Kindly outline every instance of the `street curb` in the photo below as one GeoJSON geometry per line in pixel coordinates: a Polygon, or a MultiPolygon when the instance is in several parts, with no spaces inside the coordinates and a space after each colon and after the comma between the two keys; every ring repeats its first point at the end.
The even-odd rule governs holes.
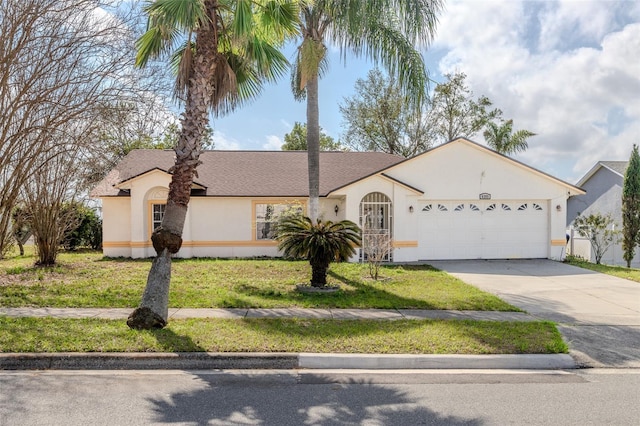
{"type": "Polygon", "coordinates": [[[299,357],[299,368],[334,369],[574,369],[578,366],[569,354],[526,354],[514,355],[510,354],[488,355],[419,355],[369,354],[309,354],[301,353],[299,357]]]}
{"type": "Polygon", "coordinates": [[[398,354],[337,354],[297,353],[226,353],[186,352],[184,353],[12,353],[0,354],[0,370],[150,370],[169,369],[192,370],[229,369],[402,369],[543,369],[547,370],[574,369],[579,367],[569,354],[478,355],[420,355],[398,354]]]}
{"type": "Polygon", "coordinates": [[[297,354],[280,353],[225,353],[186,352],[182,353],[16,353],[0,354],[0,370],[138,370],[171,369],[197,370],[202,369],[291,369],[298,368],[298,359],[297,354]]]}

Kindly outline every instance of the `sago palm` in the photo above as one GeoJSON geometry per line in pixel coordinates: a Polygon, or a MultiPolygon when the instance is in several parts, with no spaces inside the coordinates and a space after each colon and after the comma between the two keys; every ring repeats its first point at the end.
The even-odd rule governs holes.
{"type": "Polygon", "coordinates": [[[130,316],[126,324],[133,328],[160,328],[166,325],[168,314],[168,298],[171,270],[171,255],[178,252],[182,244],[182,234],[194,176],[196,172],[210,113],[218,114],[230,111],[243,101],[259,92],[263,81],[272,80],[286,70],[287,61],[277,48],[287,36],[297,32],[298,1],[293,0],[157,0],[146,4],[145,11],[149,17],[148,31],[138,40],[137,66],[144,66],[151,58],[169,57],[177,72],[176,96],[185,103],[181,121],[181,131],[175,150],[176,155],[164,217],[161,226],[154,231],[151,238],[157,255],[152,265],[140,306],[130,316]]]}
{"type": "Polygon", "coordinates": [[[288,257],[304,259],[309,261],[312,269],[311,286],[316,287],[325,287],[327,283],[327,272],[331,262],[346,261],[356,253],[356,249],[361,243],[361,233],[359,228],[355,223],[346,220],[338,222],[324,221],[318,220],[314,222],[308,217],[297,215],[284,218],[277,226],[276,238],[279,243],[278,248],[288,257]]]}
{"type": "Polygon", "coordinates": [[[340,47],[342,58],[346,60],[347,52],[357,57],[363,56],[384,67],[398,83],[404,96],[415,105],[420,105],[428,85],[428,75],[419,48],[426,48],[434,36],[438,13],[443,9],[443,0],[318,0],[301,5],[300,12],[301,31],[299,35],[300,42],[292,74],[292,89],[297,100],[307,99],[307,143],[309,174],[309,215],[315,222],[319,213],[319,143],[320,137],[318,99],[318,79],[328,69],[327,57],[328,45],[340,47]]]}

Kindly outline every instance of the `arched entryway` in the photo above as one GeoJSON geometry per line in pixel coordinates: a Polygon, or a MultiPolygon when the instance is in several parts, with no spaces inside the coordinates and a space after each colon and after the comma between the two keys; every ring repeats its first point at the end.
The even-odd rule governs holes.
{"type": "Polygon", "coordinates": [[[392,204],[390,198],[384,194],[379,192],[372,192],[363,197],[360,203],[359,214],[359,221],[362,232],[362,247],[360,251],[360,259],[365,262],[369,256],[375,256],[384,261],[392,261],[392,245],[393,229],[392,204]]]}

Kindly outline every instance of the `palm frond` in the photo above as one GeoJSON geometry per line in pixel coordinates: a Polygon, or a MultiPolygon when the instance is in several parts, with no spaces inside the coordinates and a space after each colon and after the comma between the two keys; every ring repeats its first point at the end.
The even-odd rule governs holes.
{"type": "Polygon", "coordinates": [[[268,42],[256,36],[248,40],[247,44],[244,48],[248,57],[254,62],[259,74],[269,81],[274,81],[285,73],[289,68],[289,63],[285,56],[278,49],[268,42]]]}
{"type": "Polygon", "coordinates": [[[334,12],[334,20],[326,37],[340,47],[342,60],[346,63],[347,54],[350,53],[357,57],[366,57],[377,65],[382,65],[390,76],[396,80],[404,96],[417,108],[423,104],[427,95],[429,83],[428,73],[421,54],[416,48],[417,40],[425,40],[425,47],[434,35],[431,28],[435,26],[432,15],[420,16],[415,14],[425,9],[424,1],[399,2],[378,0],[347,2],[353,10],[348,13],[334,12]],[[413,6],[401,5],[412,2],[413,6]],[[413,22],[408,25],[407,20],[413,22]]]}
{"type": "Polygon", "coordinates": [[[148,29],[136,42],[137,53],[136,60],[136,66],[141,67],[145,66],[150,59],[157,58],[169,53],[173,50],[183,34],[193,31],[208,20],[205,13],[202,0],[157,0],[146,5],[144,9],[148,16],[148,29]]]}
{"type": "Polygon", "coordinates": [[[298,31],[298,18],[300,0],[220,0],[216,1],[194,0],[156,0],[148,4],[145,9],[149,16],[149,29],[138,41],[137,66],[145,66],[150,59],[172,53],[170,57],[171,66],[176,73],[175,97],[179,99],[185,99],[193,74],[195,57],[206,54],[212,61],[210,83],[213,91],[208,103],[211,110],[218,115],[227,113],[260,93],[265,81],[273,81],[286,72],[290,64],[278,49],[285,38],[298,31]],[[204,32],[209,34],[206,42],[198,41],[204,32]],[[215,27],[210,26],[213,19],[216,23],[215,27]],[[203,52],[196,51],[197,45],[203,52]]]}
{"type": "Polygon", "coordinates": [[[226,56],[220,52],[215,59],[216,72],[213,75],[213,80],[212,85],[214,89],[209,103],[212,111],[217,115],[225,114],[232,110],[236,107],[238,100],[238,95],[236,75],[234,70],[229,63],[226,56]]]}
{"type": "Polygon", "coordinates": [[[291,78],[290,82],[293,95],[296,101],[304,101],[306,98],[306,88],[302,84],[302,76],[300,71],[299,50],[297,50],[296,58],[291,66],[292,71],[291,74],[291,78]]]}
{"type": "Polygon", "coordinates": [[[296,1],[270,0],[264,6],[260,18],[261,27],[265,29],[280,40],[297,35],[300,30],[298,18],[300,10],[300,5],[307,2],[296,1]]]}
{"type": "Polygon", "coordinates": [[[232,31],[235,35],[243,35],[251,33],[254,22],[253,21],[252,0],[237,0],[236,5],[233,22],[231,27],[232,31]]]}
{"type": "Polygon", "coordinates": [[[188,84],[192,74],[193,57],[195,46],[193,42],[188,40],[181,46],[175,50],[170,59],[170,65],[172,70],[176,76],[176,80],[174,88],[174,97],[177,99],[184,100],[188,86],[188,84]]]}
{"type": "Polygon", "coordinates": [[[296,62],[297,72],[299,75],[299,88],[301,89],[305,88],[308,80],[312,75],[320,76],[322,70],[326,67],[327,61],[326,57],[327,49],[323,42],[307,37],[298,48],[298,54],[296,62]]]}
{"type": "Polygon", "coordinates": [[[361,235],[359,227],[351,221],[344,221],[336,222],[319,220],[314,224],[310,218],[302,216],[285,217],[277,226],[276,237],[279,243],[278,247],[288,257],[307,259],[311,262],[323,262],[344,261],[356,253],[355,248],[361,245],[361,235]]]}
{"type": "Polygon", "coordinates": [[[172,28],[184,31],[190,31],[208,23],[209,19],[206,15],[203,0],[157,0],[148,4],[144,9],[151,21],[151,26],[157,26],[163,28],[172,28]]]}

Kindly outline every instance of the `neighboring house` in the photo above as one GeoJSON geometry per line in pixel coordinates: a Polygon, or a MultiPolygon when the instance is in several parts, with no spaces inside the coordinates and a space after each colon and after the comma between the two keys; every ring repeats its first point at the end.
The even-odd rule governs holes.
{"type": "MultiPolygon", "coordinates": [[[[570,198],[567,205],[567,226],[573,236],[568,246],[568,252],[582,257],[590,261],[595,261],[589,240],[578,235],[576,231],[571,232],[573,222],[578,215],[586,216],[597,213],[605,215],[610,214],[615,222],[615,229],[622,231],[622,192],[625,172],[628,165],[628,161],[598,161],[576,185],[586,190],[586,194],[581,195],[570,198]]],[[[622,256],[623,252],[621,242],[611,247],[603,256],[601,263],[627,266],[622,256]]],[[[640,253],[636,254],[632,264],[636,266],[640,266],[640,253]]],[[[635,251],[640,252],[640,248],[635,251]]]]}
{"type": "MultiPolygon", "coordinates": [[[[365,229],[389,234],[393,242],[391,260],[400,262],[437,259],[562,258],[565,249],[566,203],[569,196],[585,194],[581,189],[466,139],[456,139],[410,159],[374,152],[322,152],[320,156],[320,211],[325,220],[351,219],[365,229]]],[[[202,154],[183,233],[183,245],[177,257],[229,257],[278,256],[277,243],[273,240],[272,224],[280,213],[289,209],[305,209],[308,195],[307,152],[301,151],[207,151],[202,154]]],[[[148,257],[155,255],[150,239],[152,231],[161,222],[171,177],[168,171],[174,162],[173,151],[151,150],[134,150],[92,191],[102,201],[104,252],[105,256],[148,257]]]]}

